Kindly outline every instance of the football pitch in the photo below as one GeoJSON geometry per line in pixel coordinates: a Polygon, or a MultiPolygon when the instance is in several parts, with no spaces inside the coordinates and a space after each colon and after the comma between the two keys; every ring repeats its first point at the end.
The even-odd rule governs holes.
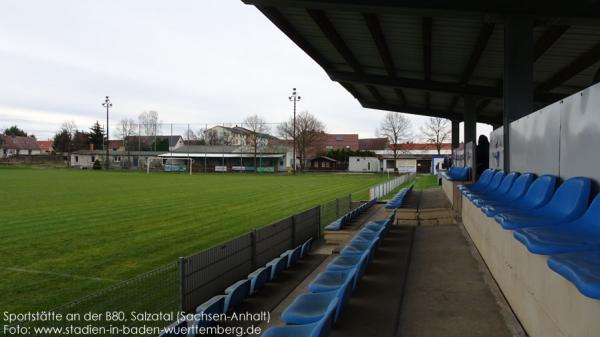
{"type": "Polygon", "coordinates": [[[243,174],[184,174],[80,171],[62,169],[11,169],[1,168],[0,173],[0,295],[0,311],[18,312],[47,310],[132,277],[241,234],[332,199],[352,193],[354,199],[366,199],[368,187],[387,180],[384,175],[308,174],[293,176],[243,174]]]}

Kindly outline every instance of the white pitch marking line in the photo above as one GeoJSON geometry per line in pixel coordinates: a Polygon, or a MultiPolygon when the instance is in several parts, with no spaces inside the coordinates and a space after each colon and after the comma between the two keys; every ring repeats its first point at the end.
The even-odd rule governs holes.
{"type": "Polygon", "coordinates": [[[81,276],[70,274],[65,273],[61,273],[42,271],[27,269],[22,268],[6,267],[2,267],[2,269],[12,271],[29,273],[36,274],[43,274],[56,276],[72,278],[79,279],[87,279],[91,280],[102,281],[119,282],[119,280],[107,279],[106,278],[90,277],[81,276]]]}

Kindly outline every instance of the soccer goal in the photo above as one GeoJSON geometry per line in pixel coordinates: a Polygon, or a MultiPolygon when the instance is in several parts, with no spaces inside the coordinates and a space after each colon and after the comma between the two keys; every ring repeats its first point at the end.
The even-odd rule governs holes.
{"type": "Polygon", "coordinates": [[[193,169],[193,158],[171,158],[149,157],[146,162],[146,169],[148,175],[151,171],[174,172],[189,172],[190,175],[192,175],[193,169]]]}

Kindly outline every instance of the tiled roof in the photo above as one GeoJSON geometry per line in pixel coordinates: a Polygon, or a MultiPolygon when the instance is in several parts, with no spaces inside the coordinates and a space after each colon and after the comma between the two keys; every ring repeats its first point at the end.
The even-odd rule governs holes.
{"type": "Polygon", "coordinates": [[[3,140],[1,147],[6,149],[25,150],[41,150],[35,139],[31,137],[17,136],[0,136],[3,140]]]}
{"type": "Polygon", "coordinates": [[[388,142],[387,138],[366,138],[364,139],[359,139],[359,150],[369,151],[372,150],[384,150],[388,148],[388,142]]]}

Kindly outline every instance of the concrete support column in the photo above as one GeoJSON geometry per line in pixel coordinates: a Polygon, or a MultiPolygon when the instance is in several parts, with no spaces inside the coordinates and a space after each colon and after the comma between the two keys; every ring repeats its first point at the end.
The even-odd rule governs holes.
{"type": "Polygon", "coordinates": [[[459,146],[459,129],[460,121],[458,120],[452,120],[451,123],[451,135],[452,149],[460,147],[459,146]]]}
{"type": "Polygon", "coordinates": [[[476,142],[476,123],[477,119],[476,112],[476,99],[471,96],[464,96],[464,104],[465,108],[464,115],[464,143],[466,144],[471,141],[476,142]]]}
{"type": "Polygon", "coordinates": [[[533,106],[533,22],[532,18],[524,16],[510,16],[506,18],[504,29],[504,61],[503,98],[504,104],[503,121],[504,171],[510,172],[510,122],[518,119],[532,112],[533,106]]]}

